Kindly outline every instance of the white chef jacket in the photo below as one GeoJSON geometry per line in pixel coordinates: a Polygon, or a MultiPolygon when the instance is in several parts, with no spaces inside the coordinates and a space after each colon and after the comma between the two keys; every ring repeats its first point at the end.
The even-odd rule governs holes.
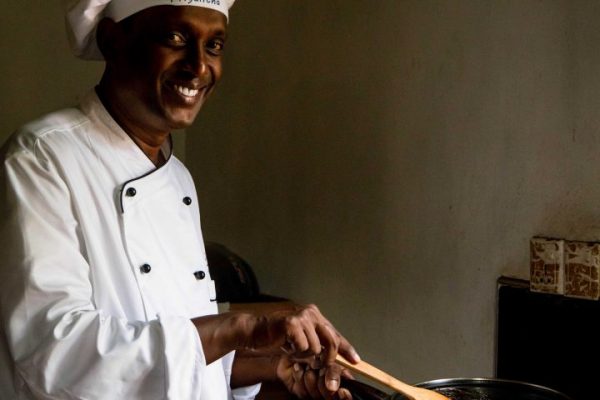
{"type": "Polygon", "coordinates": [[[229,390],[233,352],[207,366],[198,332],[189,319],[217,312],[214,284],[208,270],[201,231],[198,203],[192,178],[182,163],[169,153],[166,164],[157,169],[112,118],[92,90],[79,107],[54,113],[27,125],[14,135],[4,147],[0,179],[0,399],[70,399],[149,400],[156,399],[193,400],[253,399],[260,386],[229,390]]]}

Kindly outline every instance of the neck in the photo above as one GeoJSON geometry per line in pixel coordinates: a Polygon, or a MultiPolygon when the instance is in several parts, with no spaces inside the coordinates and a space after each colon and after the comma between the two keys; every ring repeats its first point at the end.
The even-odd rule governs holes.
{"type": "Polygon", "coordinates": [[[166,158],[162,150],[163,145],[164,141],[160,145],[149,143],[138,137],[127,133],[134,142],[144,153],[153,163],[157,168],[165,164],[166,158]]]}

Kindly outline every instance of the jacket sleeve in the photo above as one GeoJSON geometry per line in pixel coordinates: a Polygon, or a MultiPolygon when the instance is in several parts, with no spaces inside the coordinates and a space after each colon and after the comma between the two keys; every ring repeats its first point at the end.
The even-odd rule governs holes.
{"type": "Polygon", "coordinates": [[[27,398],[46,399],[196,399],[206,364],[199,337],[192,323],[184,318],[172,317],[150,321],[128,321],[108,315],[94,306],[90,270],[85,254],[85,247],[72,209],[71,194],[55,165],[47,160],[41,147],[19,150],[4,158],[0,178],[0,221],[1,227],[0,260],[0,315],[9,353],[14,363],[15,390],[27,398]]]}

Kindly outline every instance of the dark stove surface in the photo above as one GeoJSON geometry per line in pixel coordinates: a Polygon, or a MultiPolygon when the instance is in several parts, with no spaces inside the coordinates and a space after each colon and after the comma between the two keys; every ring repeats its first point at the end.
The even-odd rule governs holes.
{"type": "Polygon", "coordinates": [[[559,295],[530,292],[527,281],[517,280],[509,278],[500,278],[498,288],[498,306],[496,368],[496,376],[500,378],[534,383],[552,388],[568,395],[574,400],[584,400],[597,399],[598,360],[600,359],[600,301],[571,298],[559,295]]]}

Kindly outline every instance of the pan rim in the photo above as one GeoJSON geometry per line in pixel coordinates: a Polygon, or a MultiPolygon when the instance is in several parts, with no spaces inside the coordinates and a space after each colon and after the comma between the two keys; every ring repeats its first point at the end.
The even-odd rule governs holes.
{"type": "Polygon", "coordinates": [[[415,386],[430,389],[447,387],[450,385],[457,386],[455,385],[470,386],[485,386],[489,384],[502,384],[526,387],[538,390],[559,396],[560,396],[566,400],[573,400],[568,396],[561,392],[543,385],[537,384],[516,380],[496,378],[487,378],[483,377],[471,378],[461,377],[459,378],[447,378],[431,380],[416,384],[415,386]]]}

